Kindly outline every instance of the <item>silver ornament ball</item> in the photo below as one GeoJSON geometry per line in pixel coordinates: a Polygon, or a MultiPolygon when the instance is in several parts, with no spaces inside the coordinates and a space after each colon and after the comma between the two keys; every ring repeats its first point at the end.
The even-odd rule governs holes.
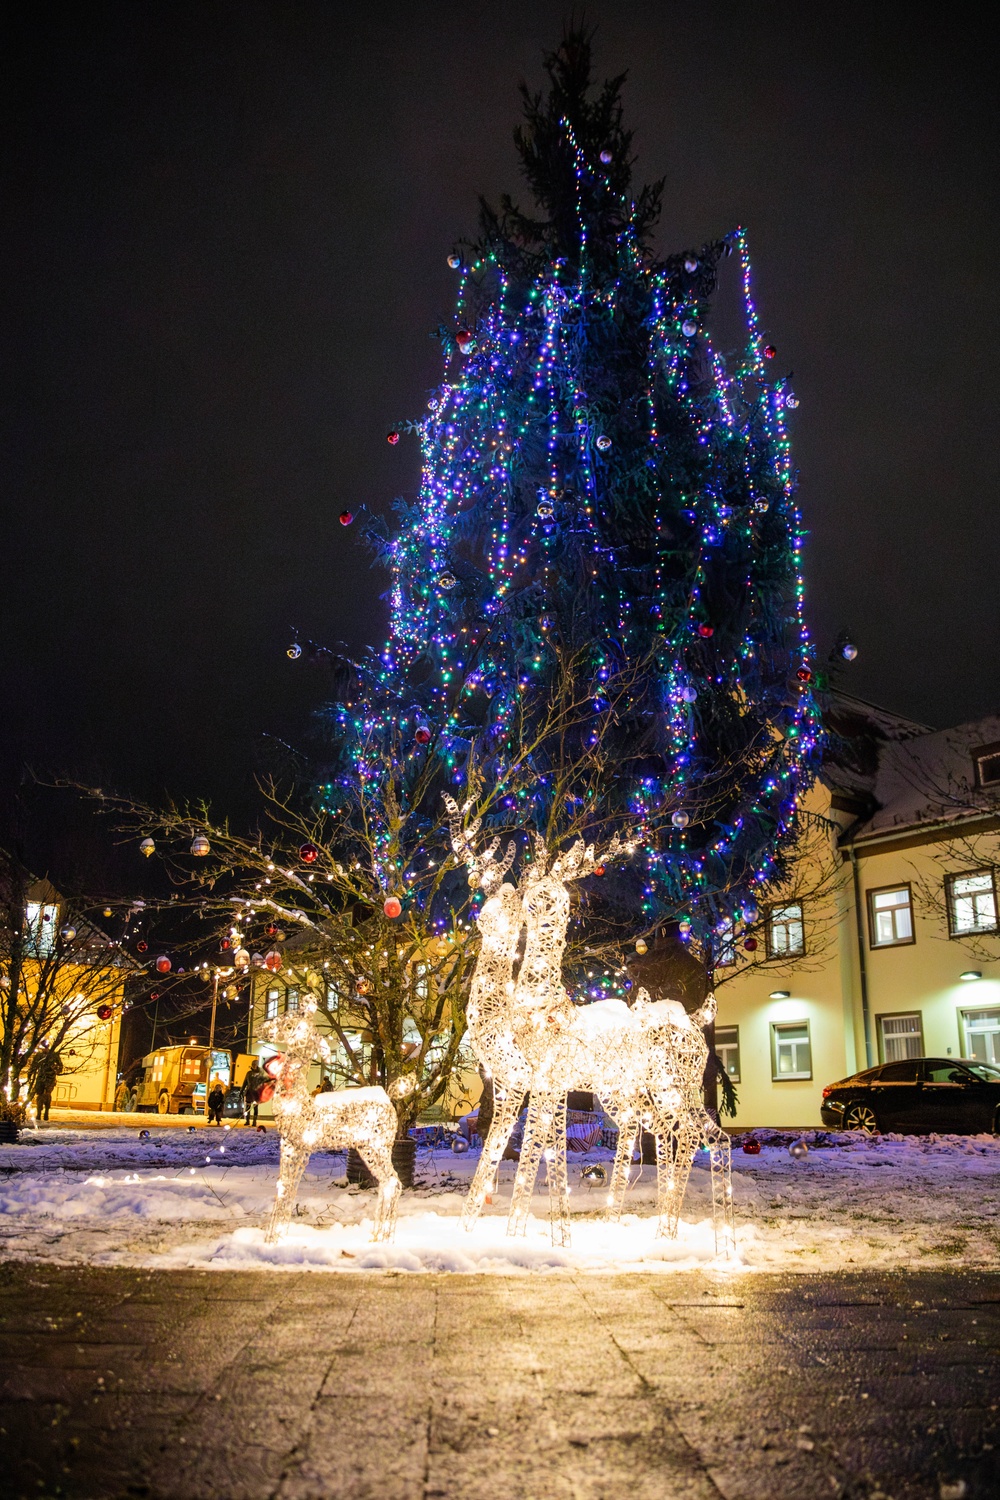
{"type": "Polygon", "coordinates": [[[788,1153],[795,1161],[804,1160],[808,1155],[808,1144],[803,1140],[797,1140],[789,1145],[788,1149],[788,1153]]]}
{"type": "Polygon", "coordinates": [[[691,319],[686,319],[682,325],[682,332],[686,338],[691,338],[695,336],[697,332],[697,324],[695,320],[691,319]]]}
{"type": "Polygon", "coordinates": [[[467,1153],[469,1149],[469,1141],[462,1136],[457,1135],[452,1139],[451,1149],[454,1155],[461,1155],[467,1153]]]}
{"type": "Polygon", "coordinates": [[[607,1170],[603,1165],[596,1163],[584,1168],[581,1173],[581,1180],[593,1186],[603,1186],[607,1181],[607,1170]]]}

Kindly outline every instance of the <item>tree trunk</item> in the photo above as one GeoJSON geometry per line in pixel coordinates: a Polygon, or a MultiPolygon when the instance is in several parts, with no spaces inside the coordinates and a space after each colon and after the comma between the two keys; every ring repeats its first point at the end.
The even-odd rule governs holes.
{"type": "Polygon", "coordinates": [[[481,1141],[485,1143],[493,1120],[495,1101],[494,1088],[492,1075],[487,1074],[481,1066],[479,1070],[482,1081],[482,1092],[478,1108],[478,1116],[476,1131],[481,1141]]]}

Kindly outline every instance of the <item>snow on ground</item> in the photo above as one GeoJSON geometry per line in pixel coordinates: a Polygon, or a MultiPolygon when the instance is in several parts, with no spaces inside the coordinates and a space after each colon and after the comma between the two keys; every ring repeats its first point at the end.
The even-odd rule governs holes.
{"type": "MultiPolygon", "coordinates": [[[[95,1130],[54,1127],[24,1134],[16,1147],[0,1147],[0,1257],[54,1262],[153,1267],[422,1271],[505,1274],[727,1268],[716,1256],[706,1155],[697,1159],[676,1241],[655,1237],[655,1168],[634,1166],[623,1221],[610,1225],[600,1218],[605,1189],[580,1180],[582,1168],[597,1160],[611,1167],[607,1151],[571,1158],[572,1249],[551,1246],[545,1191],[536,1196],[526,1237],[508,1238],[505,1221],[515,1163],[503,1163],[496,1198],[472,1233],[463,1232],[458,1218],[477,1155],[418,1150],[415,1189],[403,1195],[395,1241],[388,1246],[369,1243],[374,1194],[346,1186],[344,1154],[316,1153],[303,1182],[294,1223],[278,1245],[264,1245],[262,1226],[273,1197],[279,1155],[276,1132],[145,1127],[147,1138],[130,1128],[95,1130]]],[[[994,1267],[1000,1264],[1000,1139],[989,1137],[865,1137],[806,1130],[807,1157],[795,1161],[786,1150],[795,1135],[759,1130],[760,1156],[733,1153],[738,1269],[820,1271],[867,1267],[994,1267]]]]}

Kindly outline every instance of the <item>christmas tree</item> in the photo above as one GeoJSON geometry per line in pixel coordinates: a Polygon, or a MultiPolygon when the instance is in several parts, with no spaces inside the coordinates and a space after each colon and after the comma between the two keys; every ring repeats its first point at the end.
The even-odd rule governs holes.
{"type": "Polygon", "coordinates": [[[627,829],[639,847],[632,863],[589,882],[586,911],[594,928],[622,943],[674,920],[708,967],[756,917],[759,893],[780,880],[797,833],[797,802],[812,777],[820,735],[811,646],[803,614],[802,541],[785,417],[796,401],[757,322],[745,232],[659,259],[652,246],[663,186],[633,187],[632,134],[622,126],[621,77],[593,87],[589,36],[576,29],[546,61],[548,93],[523,92],[525,121],[514,136],[535,209],[531,216],[504,198],[499,209],[482,206],[480,238],[449,256],[459,282],[454,320],[440,330],[445,372],[414,432],[423,458],[419,493],[379,545],[392,574],[390,633],[381,655],[356,669],[329,718],[335,749],[322,793],[331,810],[391,779],[377,875],[384,890],[412,903],[420,862],[435,860],[440,790],[461,783],[474,760],[477,803],[495,826],[539,829],[555,842],[571,828],[595,835],[627,829]],[[721,263],[729,255],[739,261],[747,339],[740,357],[724,361],[707,329],[721,263]],[[400,821],[411,829],[407,849],[400,849],[400,821]]]}

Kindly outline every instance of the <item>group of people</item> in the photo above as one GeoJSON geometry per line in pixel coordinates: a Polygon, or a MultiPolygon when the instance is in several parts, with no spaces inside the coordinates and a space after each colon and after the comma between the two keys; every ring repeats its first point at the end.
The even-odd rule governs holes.
{"type": "MultiPolygon", "coordinates": [[[[263,1090],[270,1080],[268,1075],[260,1066],[259,1062],[255,1058],[245,1077],[239,1092],[245,1126],[257,1125],[259,1107],[263,1090]]],[[[227,1090],[217,1079],[207,1096],[208,1123],[221,1125],[227,1090]]]]}

